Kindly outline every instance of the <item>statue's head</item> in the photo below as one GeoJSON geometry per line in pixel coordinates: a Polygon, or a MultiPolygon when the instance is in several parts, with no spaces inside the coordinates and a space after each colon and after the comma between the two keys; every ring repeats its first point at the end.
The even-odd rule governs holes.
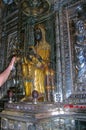
{"type": "Polygon", "coordinates": [[[39,24],[35,26],[34,29],[34,36],[36,41],[40,41],[43,37],[44,35],[45,37],[45,26],[43,24],[39,24]]]}

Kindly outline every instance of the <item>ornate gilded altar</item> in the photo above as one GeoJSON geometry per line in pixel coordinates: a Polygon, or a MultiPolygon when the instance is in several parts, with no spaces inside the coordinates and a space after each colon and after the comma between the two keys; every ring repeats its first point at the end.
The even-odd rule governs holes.
{"type": "MultiPolygon", "coordinates": [[[[4,68],[8,64],[11,57],[15,54],[19,59],[17,63],[16,63],[12,72],[5,86],[1,90],[1,98],[8,92],[5,103],[4,110],[0,113],[1,121],[1,130],[24,130],[51,130],[55,129],[64,130],[86,130],[85,120],[86,122],[86,107],[84,103],[86,103],[86,85],[85,81],[86,77],[86,61],[85,57],[86,53],[86,44],[85,46],[86,38],[86,20],[85,11],[86,3],[84,0],[68,1],[60,0],[62,1],[44,0],[15,0],[15,2],[7,4],[8,9],[8,13],[3,15],[6,15],[5,23],[3,23],[4,29],[5,30],[2,37],[2,42],[3,44],[5,39],[6,44],[4,49],[6,53],[5,56],[5,61],[4,68]],[[14,7],[12,14],[11,11],[10,5],[14,7]]],[[[4,46],[2,43],[1,47],[4,46]]]]}

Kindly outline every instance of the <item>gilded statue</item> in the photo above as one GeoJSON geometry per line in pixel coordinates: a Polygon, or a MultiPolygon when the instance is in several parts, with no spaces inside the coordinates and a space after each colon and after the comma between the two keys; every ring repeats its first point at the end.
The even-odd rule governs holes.
{"type": "Polygon", "coordinates": [[[45,27],[43,25],[39,24],[35,26],[34,30],[34,34],[35,44],[34,46],[31,46],[27,49],[29,50],[27,55],[24,59],[24,61],[22,65],[22,72],[25,79],[24,83],[26,96],[32,97],[31,96],[33,95],[31,95],[33,90],[36,90],[37,91],[39,95],[38,99],[43,101],[45,100],[46,86],[47,86],[49,100],[50,100],[50,93],[51,89],[50,82],[51,69],[49,68],[50,62],[50,56],[51,48],[50,44],[46,41],[45,27]]]}

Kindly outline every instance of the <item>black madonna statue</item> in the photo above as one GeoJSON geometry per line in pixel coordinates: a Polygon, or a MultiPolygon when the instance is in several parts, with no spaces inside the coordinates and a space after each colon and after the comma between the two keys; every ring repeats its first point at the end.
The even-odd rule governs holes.
{"type": "Polygon", "coordinates": [[[76,79],[78,83],[82,83],[86,81],[86,5],[82,5],[78,6],[76,10],[77,14],[77,19],[75,25],[75,47],[74,45],[75,51],[75,61],[76,75],[76,79]]]}
{"type": "Polygon", "coordinates": [[[51,48],[50,44],[46,41],[45,32],[45,27],[41,24],[39,24],[34,27],[34,36],[35,44],[33,46],[29,46],[27,55],[26,56],[25,58],[24,56],[24,61],[22,65],[22,72],[24,80],[25,94],[27,99],[28,96],[30,100],[30,97],[33,98],[35,97],[33,91],[38,92],[38,97],[37,97],[39,101],[45,101],[46,98],[47,101],[51,101],[51,89],[54,89],[54,72],[50,67],[50,56],[51,48]]]}

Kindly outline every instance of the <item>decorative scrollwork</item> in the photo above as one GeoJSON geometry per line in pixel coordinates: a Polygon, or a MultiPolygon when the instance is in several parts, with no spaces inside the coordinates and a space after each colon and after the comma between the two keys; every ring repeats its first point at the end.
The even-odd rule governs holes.
{"type": "Polygon", "coordinates": [[[27,16],[35,16],[42,15],[48,12],[50,8],[50,2],[49,4],[48,0],[28,0],[30,1],[26,0],[24,0],[21,2],[21,6],[23,13],[27,16]]]}

